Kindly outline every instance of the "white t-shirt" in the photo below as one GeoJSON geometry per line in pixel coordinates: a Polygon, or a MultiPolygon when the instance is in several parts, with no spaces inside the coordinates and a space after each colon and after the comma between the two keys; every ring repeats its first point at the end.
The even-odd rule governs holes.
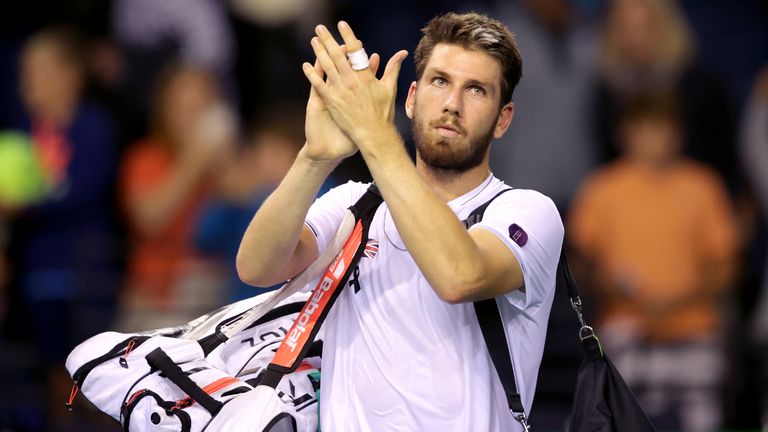
{"type": "MultiPolygon", "coordinates": [[[[324,347],[322,360],[321,421],[323,431],[504,431],[521,430],[509,412],[502,387],[486,348],[472,303],[448,304],[438,297],[412,259],[397,231],[385,202],[376,211],[369,233],[367,249],[359,263],[359,274],[353,275],[324,322],[324,347]]],[[[516,290],[499,299],[517,383],[526,412],[530,414],[554,292],[556,271],[563,237],[563,227],[558,211],[550,199],[535,191],[514,189],[498,196],[486,210],[482,220],[470,229],[488,229],[504,241],[520,262],[524,273],[525,291],[516,290]]],[[[319,251],[325,249],[347,209],[367,190],[368,184],[350,182],[328,192],[313,204],[305,221],[316,235],[319,251]]],[[[447,203],[461,221],[471,212],[508,186],[490,175],[479,187],[447,203]]]]}

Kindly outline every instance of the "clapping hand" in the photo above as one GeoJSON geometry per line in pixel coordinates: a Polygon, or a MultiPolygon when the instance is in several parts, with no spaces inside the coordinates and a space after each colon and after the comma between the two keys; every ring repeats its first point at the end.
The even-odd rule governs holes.
{"type": "MultiPolygon", "coordinates": [[[[310,119],[320,119],[324,115],[328,115],[347,139],[343,146],[335,142],[335,146],[339,156],[347,156],[357,151],[355,146],[364,145],[369,134],[375,134],[379,126],[391,124],[393,119],[397,80],[402,62],[407,55],[407,51],[399,51],[390,58],[380,79],[375,78],[379,60],[376,54],[370,58],[371,67],[355,71],[347,58],[347,53],[356,51],[362,48],[362,44],[355,36],[348,24],[342,21],[337,25],[345,44],[339,45],[326,27],[321,25],[316,28],[317,37],[312,38],[311,43],[317,58],[315,66],[305,62],[302,69],[313,87],[308,108],[308,126],[310,126],[310,119]]],[[[330,130],[326,121],[318,122],[318,126],[321,122],[330,136],[330,130]]],[[[308,127],[307,134],[310,142],[314,131],[308,127]]]]}
{"type": "MultiPolygon", "coordinates": [[[[357,148],[347,135],[337,126],[323,101],[313,86],[312,86],[306,110],[305,130],[306,138],[305,155],[312,160],[320,162],[327,161],[334,162],[339,161],[356,153],[357,148]]],[[[375,73],[380,61],[379,54],[373,54],[370,59],[370,67],[375,73]]],[[[325,72],[317,59],[314,66],[310,66],[318,76],[325,77],[325,72]]]]}

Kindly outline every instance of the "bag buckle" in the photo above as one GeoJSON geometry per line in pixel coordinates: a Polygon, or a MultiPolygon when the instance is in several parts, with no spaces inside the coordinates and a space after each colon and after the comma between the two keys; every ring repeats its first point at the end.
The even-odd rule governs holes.
{"type": "Polygon", "coordinates": [[[518,413],[513,410],[511,410],[511,412],[514,418],[519,422],[522,427],[523,432],[531,432],[531,429],[527,422],[527,418],[525,414],[525,413],[522,412],[518,413]]]}
{"type": "Polygon", "coordinates": [[[590,326],[585,325],[580,328],[579,333],[580,338],[582,341],[588,338],[596,337],[595,333],[592,327],[590,326]]]}

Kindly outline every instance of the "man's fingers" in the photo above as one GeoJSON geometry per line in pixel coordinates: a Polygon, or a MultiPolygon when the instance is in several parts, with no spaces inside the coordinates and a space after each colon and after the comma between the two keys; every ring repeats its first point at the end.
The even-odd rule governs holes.
{"type": "Polygon", "coordinates": [[[321,78],[325,79],[325,72],[321,65],[318,58],[317,60],[317,57],[313,66],[315,70],[315,71],[321,78]]]}
{"type": "Polygon", "coordinates": [[[339,73],[333,61],[330,57],[324,45],[317,36],[311,39],[311,45],[316,56],[317,61],[322,70],[328,78],[329,82],[338,82],[340,79],[339,73]]]}
{"type": "MultiPolygon", "coordinates": [[[[328,29],[322,25],[318,25],[316,28],[316,33],[328,56],[329,56],[340,76],[350,78],[354,72],[349,64],[346,54],[336,41],[328,29]]],[[[347,45],[347,51],[351,52],[350,47],[347,45]]],[[[327,69],[327,65],[323,64],[323,67],[327,69]]]]}
{"type": "Polygon", "coordinates": [[[347,54],[354,54],[354,58],[350,57],[350,61],[352,64],[352,68],[358,72],[358,76],[361,73],[369,79],[375,76],[376,71],[371,67],[370,58],[365,58],[365,51],[360,52],[363,48],[363,44],[355,35],[349,24],[344,21],[340,21],[337,26],[343,40],[347,47],[347,54]],[[372,73],[365,72],[365,69],[370,69],[372,73]],[[368,68],[364,67],[367,62],[368,68]],[[360,66],[355,66],[357,62],[360,66]]]}
{"type": "MultiPolygon", "coordinates": [[[[318,107],[323,107],[324,105],[314,85],[310,85],[310,100],[317,99],[316,103],[318,107]]],[[[321,66],[318,59],[316,59],[314,65],[312,66],[314,69],[314,73],[318,75],[322,80],[325,80],[325,76],[324,71],[321,66]]],[[[304,65],[301,66],[304,68],[304,65]]]]}
{"type": "Polygon", "coordinates": [[[317,73],[316,68],[309,63],[305,61],[302,65],[302,70],[304,74],[310,83],[312,87],[312,91],[316,91],[318,95],[322,97],[325,92],[325,88],[326,84],[322,76],[317,73]]]}
{"type": "Polygon", "coordinates": [[[361,41],[357,39],[349,24],[344,21],[340,21],[338,24],[338,29],[344,42],[347,47],[347,52],[349,53],[357,51],[363,48],[363,45],[361,41]]]}
{"type": "Polygon", "coordinates": [[[386,66],[381,81],[384,85],[393,90],[396,90],[398,76],[402,65],[402,63],[409,53],[403,49],[392,56],[386,66]]]}
{"type": "Polygon", "coordinates": [[[380,63],[381,58],[379,54],[375,53],[370,56],[369,62],[370,62],[369,68],[374,78],[377,73],[380,63]]]}

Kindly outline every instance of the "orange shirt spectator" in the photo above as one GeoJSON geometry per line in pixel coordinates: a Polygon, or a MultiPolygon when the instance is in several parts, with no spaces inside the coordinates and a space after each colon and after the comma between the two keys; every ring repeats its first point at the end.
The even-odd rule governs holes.
{"type": "MultiPolygon", "coordinates": [[[[139,229],[132,229],[133,244],[129,262],[130,287],[145,294],[150,294],[162,306],[171,299],[171,285],[182,269],[194,265],[198,257],[190,241],[192,227],[197,218],[197,214],[203,203],[205,194],[202,185],[197,185],[194,192],[187,195],[168,218],[168,223],[161,226],[153,233],[146,233],[139,229]]],[[[136,144],[126,155],[120,181],[124,202],[129,203],[138,197],[155,191],[171,177],[176,164],[172,155],[164,147],[147,139],[136,144]]]]}
{"type": "Polygon", "coordinates": [[[130,147],[123,162],[120,183],[124,207],[132,230],[128,285],[119,322],[122,330],[133,331],[177,325],[208,311],[220,303],[222,278],[220,264],[211,257],[205,257],[194,249],[192,231],[200,209],[208,195],[208,186],[230,151],[235,138],[235,121],[230,112],[221,102],[215,83],[208,72],[186,65],[173,65],[159,77],[155,93],[151,136],[130,147]]]}

